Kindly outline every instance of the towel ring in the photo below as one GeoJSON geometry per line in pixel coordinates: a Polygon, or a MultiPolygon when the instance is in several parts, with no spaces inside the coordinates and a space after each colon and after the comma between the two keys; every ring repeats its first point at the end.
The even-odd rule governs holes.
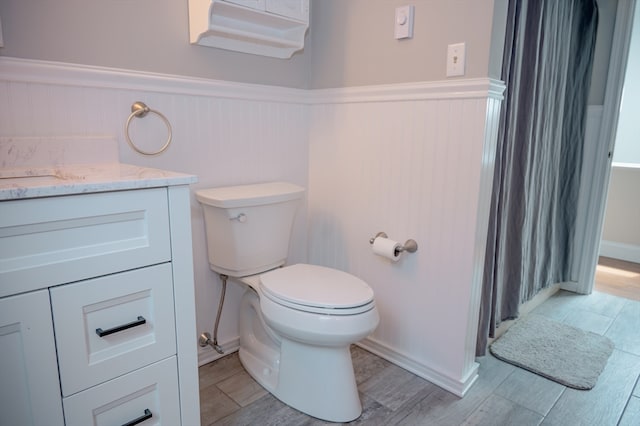
{"type": "Polygon", "coordinates": [[[131,113],[126,121],[125,130],[125,136],[127,141],[132,148],[139,153],[145,155],[156,155],[165,151],[170,144],[172,139],[172,128],[167,118],[161,113],[156,110],[150,109],[144,102],[138,101],[131,105],[131,113]],[[131,121],[134,117],[141,118],[145,117],[149,112],[154,113],[164,121],[168,131],[168,138],[164,145],[158,151],[145,151],[137,147],[130,138],[129,132],[129,128],[131,121]]]}

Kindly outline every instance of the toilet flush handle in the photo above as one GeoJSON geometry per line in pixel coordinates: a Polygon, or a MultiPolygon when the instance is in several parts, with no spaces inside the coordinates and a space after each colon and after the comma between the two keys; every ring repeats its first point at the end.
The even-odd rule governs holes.
{"type": "Polygon", "coordinates": [[[246,214],[242,213],[241,213],[237,215],[237,216],[229,218],[229,220],[236,220],[241,223],[245,223],[247,221],[247,217],[246,214]]]}

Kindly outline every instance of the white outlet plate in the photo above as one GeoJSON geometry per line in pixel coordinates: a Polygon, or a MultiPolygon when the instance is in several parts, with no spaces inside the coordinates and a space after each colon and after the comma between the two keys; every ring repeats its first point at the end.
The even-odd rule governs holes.
{"type": "Polygon", "coordinates": [[[449,44],[448,46],[447,57],[446,73],[447,77],[456,76],[463,76],[465,73],[465,58],[466,48],[465,43],[449,44]]]}

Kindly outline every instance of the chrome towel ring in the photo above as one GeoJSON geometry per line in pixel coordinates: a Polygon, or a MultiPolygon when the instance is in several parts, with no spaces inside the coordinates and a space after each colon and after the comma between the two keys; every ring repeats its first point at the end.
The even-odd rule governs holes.
{"type": "Polygon", "coordinates": [[[156,155],[165,151],[170,144],[172,139],[172,128],[167,118],[161,113],[156,110],[150,109],[144,102],[138,101],[131,105],[131,113],[126,121],[125,130],[125,136],[127,141],[132,148],[139,153],[145,155],[156,155]],[[168,137],[164,145],[158,151],[145,151],[137,147],[130,138],[129,132],[129,128],[131,121],[134,117],[141,118],[145,117],[150,112],[156,114],[164,121],[168,131],[168,137]]]}

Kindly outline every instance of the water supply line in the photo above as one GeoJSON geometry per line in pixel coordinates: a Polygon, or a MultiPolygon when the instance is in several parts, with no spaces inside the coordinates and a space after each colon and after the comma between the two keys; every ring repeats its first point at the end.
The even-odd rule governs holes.
{"type": "Polygon", "coordinates": [[[220,273],[222,284],[221,296],[216,317],[214,327],[214,331],[213,340],[211,340],[211,334],[207,332],[202,333],[199,338],[199,343],[200,347],[204,347],[209,345],[220,354],[224,354],[222,347],[218,344],[217,337],[219,323],[225,298],[226,288],[228,276],[220,273]]]}

